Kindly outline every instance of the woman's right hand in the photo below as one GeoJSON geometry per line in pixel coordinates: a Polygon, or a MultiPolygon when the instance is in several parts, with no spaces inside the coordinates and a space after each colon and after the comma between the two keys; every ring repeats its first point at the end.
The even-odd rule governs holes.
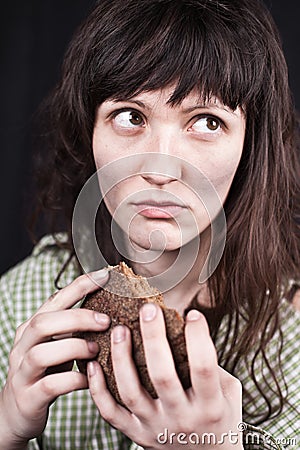
{"type": "Polygon", "coordinates": [[[8,375],[6,383],[0,395],[0,421],[1,437],[0,450],[24,449],[30,439],[41,434],[46,425],[49,405],[60,395],[88,387],[87,378],[81,373],[72,370],[73,360],[78,359],[93,359],[99,350],[97,343],[89,343],[82,339],[72,337],[72,333],[79,331],[102,331],[108,328],[109,318],[105,315],[81,308],[70,309],[88,293],[95,290],[106,283],[108,279],[108,272],[104,270],[81,276],[49,298],[30,319],[18,327],[13,347],[10,354],[8,375]]]}

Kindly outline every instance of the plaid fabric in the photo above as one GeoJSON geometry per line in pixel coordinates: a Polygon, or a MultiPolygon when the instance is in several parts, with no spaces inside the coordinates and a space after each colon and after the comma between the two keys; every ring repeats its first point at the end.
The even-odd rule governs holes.
{"type": "MultiPolygon", "coordinates": [[[[0,288],[0,334],[1,338],[0,355],[0,387],[4,385],[7,374],[8,356],[13,343],[16,328],[33,314],[43,301],[55,291],[54,281],[68,255],[65,250],[59,249],[51,236],[45,236],[33,249],[32,255],[6,273],[1,279],[0,288]]],[[[28,446],[28,450],[49,449],[54,450],[123,449],[128,448],[132,450],[140,448],[119,432],[108,425],[100,416],[87,390],[81,390],[59,397],[50,408],[49,419],[42,436],[31,441],[28,446]]],[[[284,342],[282,357],[283,370],[288,391],[288,399],[280,416],[263,423],[263,430],[249,425],[244,425],[245,450],[270,450],[287,448],[291,450],[300,448],[299,424],[300,412],[300,378],[299,374],[300,358],[299,344],[300,314],[283,300],[281,313],[284,342]]],[[[262,415],[267,411],[265,402],[251,378],[248,367],[241,363],[235,373],[249,394],[243,396],[244,416],[245,422],[249,422],[251,413],[255,412],[262,415]]],[[[265,383],[267,368],[258,360],[255,370],[260,377],[259,383],[262,389],[269,389],[269,396],[276,404],[276,396],[265,383]]],[[[79,275],[74,264],[70,263],[64,272],[60,282],[61,286],[68,284],[79,275]]],[[[278,351],[278,335],[274,337],[268,348],[268,355],[271,360],[275,358],[278,351]]],[[[225,335],[225,320],[216,343],[217,349],[225,335]]]]}

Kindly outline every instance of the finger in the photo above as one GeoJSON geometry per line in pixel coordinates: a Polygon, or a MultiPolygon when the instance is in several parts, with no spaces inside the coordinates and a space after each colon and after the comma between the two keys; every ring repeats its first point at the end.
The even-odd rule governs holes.
{"type": "Polygon", "coordinates": [[[70,284],[59,291],[52,296],[39,308],[38,312],[53,311],[61,310],[70,308],[75,305],[78,301],[82,300],[85,295],[96,290],[105,285],[109,277],[109,273],[107,269],[103,269],[98,271],[82,275],[77,278],[70,284]]]}
{"type": "Polygon", "coordinates": [[[145,303],[141,309],[141,318],[140,322],[147,367],[152,382],[160,399],[164,404],[164,406],[174,412],[174,409],[178,404],[183,402],[186,397],[176,371],[172,354],[167,340],[164,319],[161,309],[153,303],[145,303]]]}
{"type": "Polygon", "coordinates": [[[126,326],[115,326],[112,332],[111,339],[111,346],[112,360],[114,373],[120,396],[127,408],[140,418],[145,418],[153,415],[153,401],[150,396],[143,387],[140,382],[135,365],[132,358],[132,351],[130,331],[126,326]]]}
{"type": "Polygon", "coordinates": [[[219,366],[219,373],[221,386],[223,394],[229,401],[231,401],[236,404],[241,404],[240,400],[242,399],[242,385],[239,379],[238,379],[219,366]]]}
{"type": "Polygon", "coordinates": [[[132,416],[130,412],[115,401],[108,389],[106,384],[103,372],[98,362],[94,361],[88,363],[87,368],[89,391],[90,389],[91,396],[101,415],[106,421],[116,428],[123,432],[126,430],[130,429],[130,424],[132,421],[132,416]]]}
{"type": "Polygon", "coordinates": [[[188,314],[186,320],[185,334],[192,387],[194,393],[205,401],[219,400],[222,394],[220,381],[219,370],[216,351],[212,339],[211,339],[208,327],[205,317],[198,310],[191,310],[188,314]]]}
{"type": "Polygon", "coordinates": [[[94,332],[104,331],[109,326],[110,320],[108,316],[94,311],[76,308],[76,309],[36,314],[31,320],[23,334],[22,338],[15,346],[12,352],[11,359],[21,360],[30,348],[38,344],[49,340],[52,336],[59,337],[59,335],[81,331],[96,331],[94,332]]]}
{"type": "Polygon", "coordinates": [[[223,368],[219,367],[220,381],[223,395],[230,411],[231,423],[236,425],[235,429],[238,425],[238,424],[242,422],[242,412],[243,406],[242,408],[243,403],[242,398],[242,385],[241,381],[223,369],[223,368]],[[231,406],[234,405],[234,407],[231,406]]]}
{"type": "Polygon", "coordinates": [[[71,338],[73,339],[67,339],[60,341],[56,341],[40,344],[30,349],[24,358],[20,367],[19,373],[24,384],[30,384],[36,381],[43,375],[48,367],[55,366],[65,363],[71,360],[80,359],[91,359],[95,357],[99,351],[99,347],[97,343],[93,342],[88,342],[82,339],[71,338]]]}
{"type": "Polygon", "coordinates": [[[49,375],[42,378],[25,391],[28,393],[28,400],[30,403],[30,410],[36,409],[37,411],[42,410],[46,407],[55,399],[59,396],[69,393],[76,390],[84,389],[88,387],[87,377],[82,373],[74,371],[59,373],[49,375]]]}
{"type": "Polygon", "coordinates": [[[17,327],[15,336],[14,341],[14,345],[15,345],[19,342],[22,337],[25,330],[30,322],[30,320],[33,318],[31,317],[17,327]]]}
{"type": "Polygon", "coordinates": [[[108,270],[105,268],[98,271],[89,273],[78,277],[71,284],[51,295],[40,307],[34,315],[18,327],[14,342],[16,345],[20,340],[31,321],[36,315],[43,312],[64,310],[72,307],[79,301],[83,299],[85,295],[105,285],[108,280],[108,270]]]}

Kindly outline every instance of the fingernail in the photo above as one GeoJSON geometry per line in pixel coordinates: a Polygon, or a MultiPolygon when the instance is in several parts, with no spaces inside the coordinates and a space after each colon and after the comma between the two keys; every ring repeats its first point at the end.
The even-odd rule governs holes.
{"type": "Polygon", "coordinates": [[[93,353],[97,353],[99,351],[99,347],[97,343],[93,341],[88,341],[87,343],[89,351],[93,353]]]}
{"type": "Polygon", "coordinates": [[[96,369],[95,362],[91,361],[89,363],[88,361],[87,368],[87,372],[89,377],[91,377],[95,375],[96,373],[96,369]]]}
{"type": "Polygon", "coordinates": [[[99,282],[106,278],[106,277],[108,274],[108,270],[105,268],[102,269],[98,271],[92,272],[91,271],[90,275],[94,281],[99,282]]]}
{"type": "Polygon", "coordinates": [[[115,343],[119,343],[125,340],[125,332],[126,334],[125,327],[121,325],[119,326],[114,327],[113,332],[113,342],[115,343]]]}
{"type": "Polygon", "coordinates": [[[187,315],[187,320],[191,321],[195,321],[199,320],[200,316],[201,318],[201,314],[198,310],[192,309],[194,310],[189,311],[187,315]]]}
{"type": "Polygon", "coordinates": [[[110,318],[105,314],[100,313],[95,311],[94,314],[94,318],[96,322],[104,326],[107,326],[110,322],[110,318]]]}
{"type": "Polygon", "coordinates": [[[156,315],[157,311],[156,306],[152,303],[147,303],[143,305],[141,311],[142,317],[144,321],[150,321],[154,319],[156,315]]]}

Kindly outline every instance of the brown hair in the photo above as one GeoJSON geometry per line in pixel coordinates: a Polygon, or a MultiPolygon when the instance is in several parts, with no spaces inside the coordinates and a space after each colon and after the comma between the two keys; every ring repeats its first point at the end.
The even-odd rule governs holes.
{"type": "MultiPolygon", "coordinates": [[[[295,216],[299,217],[296,202],[299,191],[297,176],[299,164],[295,138],[295,116],[288,83],[287,69],[277,30],[267,9],[257,0],[101,0],[74,37],[66,54],[61,81],[46,105],[47,146],[40,153],[42,164],[39,168],[39,205],[36,214],[46,209],[52,220],[51,230],[55,232],[60,212],[68,237],[67,247],[74,256],[71,233],[72,212],[77,196],[85,182],[96,171],[92,154],[92,136],[96,107],[108,98],[126,98],[146,90],[155,90],[173,83],[177,86],[168,102],[173,105],[181,102],[192,89],[198,89],[205,100],[214,95],[233,110],[240,105],[246,113],[246,134],[242,158],[225,204],[228,231],[226,246],[221,262],[209,281],[210,292],[220,311],[220,320],[210,322],[212,336],[216,336],[221,318],[227,313],[229,318],[228,333],[233,332],[231,351],[225,355],[226,338],[219,356],[222,366],[233,374],[238,361],[247,355],[249,348],[256,346],[256,356],[262,355],[270,370],[269,386],[275,383],[280,401],[278,405],[272,405],[265,392],[261,392],[269,407],[265,417],[252,419],[258,423],[282,410],[284,396],[280,384],[280,361],[270,368],[265,352],[268,341],[280,327],[278,305],[288,286],[288,280],[297,276],[299,264],[299,232],[295,216]],[[240,332],[240,317],[245,319],[244,331],[240,332]]],[[[99,245],[109,264],[117,264],[122,258],[114,248],[110,234],[110,215],[102,202],[99,218],[99,245]]],[[[254,369],[255,357],[252,363],[252,378],[259,388],[254,369]]]]}

